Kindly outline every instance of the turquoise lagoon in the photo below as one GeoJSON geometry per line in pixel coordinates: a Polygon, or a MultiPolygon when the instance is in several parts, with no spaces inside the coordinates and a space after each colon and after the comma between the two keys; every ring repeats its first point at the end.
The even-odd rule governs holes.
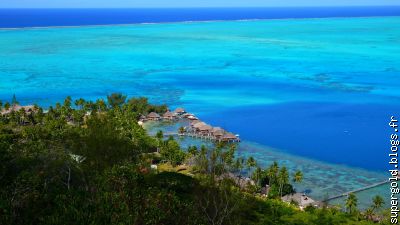
{"type": "MultiPolygon", "coordinates": [[[[240,145],[239,154],[256,156],[261,165],[267,166],[272,160],[278,160],[292,169],[303,169],[306,180],[296,188],[301,191],[308,191],[317,198],[348,191],[386,179],[389,129],[387,122],[390,116],[400,112],[400,93],[398,89],[400,70],[400,17],[378,17],[374,18],[340,18],[199,22],[56,28],[0,29],[0,100],[9,100],[14,93],[22,104],[37,103],[46,106],[62,100],[67,96],[95,99],[113,92],[122,92],[130,96],[148,96],[153,103],[165,103],[173,107],[182,106],[213,125],[217,125],[239,134],[244,141],[240,145]]],[[[378,193],[388,197],[384,187],[369,190],[370,195],[378,193]]]]}

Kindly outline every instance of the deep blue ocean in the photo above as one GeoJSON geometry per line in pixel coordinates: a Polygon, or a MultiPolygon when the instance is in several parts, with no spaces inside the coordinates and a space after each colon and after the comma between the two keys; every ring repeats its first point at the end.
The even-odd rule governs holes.
{"type": "Polygon", "coordinates": [[[224,20],[259,19],[307,18],[346,17],[396,16],[400,15],[400,7],[387,6],[375,7],[335,7],[275,8],[198,8],[162,9],[0,9],[0,28],[40,27],[47,26],[70,26],[93,25],[125,24],[138,23],[151,23],[170,22],[193,21],[224,20]]]}

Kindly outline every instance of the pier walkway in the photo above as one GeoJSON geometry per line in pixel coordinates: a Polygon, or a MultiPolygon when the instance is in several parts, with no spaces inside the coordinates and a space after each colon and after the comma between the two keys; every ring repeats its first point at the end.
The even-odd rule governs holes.
{"type": "Polygon", "coordinates": [[[351,191],[344,193],[338,195],[332,196],[324,200],[325,201],[329,201],[342,197],[347,196],[351,193],[355,193],[370,189],[375,187],[391,182],[387,180],[388,181],[384,181],[367,186],[351,191]]]}

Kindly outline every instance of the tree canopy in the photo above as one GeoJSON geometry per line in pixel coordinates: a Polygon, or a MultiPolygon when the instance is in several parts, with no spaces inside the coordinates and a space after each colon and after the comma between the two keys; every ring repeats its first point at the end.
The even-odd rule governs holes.
{"type": "MultiPolygon", "coordinates": [[[[152,105],[144,98],[135,98],[127,99],[123,94],[112,94],[107,97],[107,103],[101,99],[90,101],[68,97],[62,103],[51,106],[46,111],[38,106],[31,112],[20,110],[0,116],[0,220],[1,225],[56,224],[76,224],[192,225],[214,224],[225,225],[245,224],[250,225],[290,225],[305,224],[316,225],[331,224],[373,224],[355,213],[357,201],[349,197],[348,207],[349,213],[330,208],[301,210],[280,201],[279,196],[292,192],[286,187],[291,187],[288,169],[275,163],[265,169],[258,166],[255,158],[238,157],[235,145],[218,145],[212,148],[190,146],[187,152],[183,151],[177,140],[165,138],[161,131],[154,137],[149,136],[144,128],[138,124],[138,117],[151,111],[164,112],[168,109],[165,105],[152,105]],[[193,167],[192,174],[187,174],[154,170],[150,164],[156,160],[165,161],[174,166],[184,165],[193,167]],[[261,198],[252,187],[260,188],[268,184],[272,187],[269,199],[261,198]],[[252,171],[257,184],[243,185],[245,181],[241,175],[252,171]]],[[[383,204],[380,198],[374,198],[374,209],[380,208],[383,204]]],[[[293,178],[300,183],[300,174],[296,173],[293,178]]],[[[11,107],[6,103],[4,107],[11,107]]]]}

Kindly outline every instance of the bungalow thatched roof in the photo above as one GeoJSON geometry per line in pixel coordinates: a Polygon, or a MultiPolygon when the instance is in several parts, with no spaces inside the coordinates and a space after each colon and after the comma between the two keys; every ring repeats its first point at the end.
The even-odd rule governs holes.
{"type": "Polygon", "coordinates": [[[189,113],[187,113],[183,115],[183,117],[187,117],[186,118],[190,116],[194,117],[196,115],[189,113]]]}
{"type": "Polygon", "coordinates": [[[190,120],[194,121],[195,120],[199,120],[197,117],[193,116],[188,116],[187,118],[190,120]]]}
{"type": "Polygon", "coordinates": [[[233,140],[238,138],[233,134],[231,133],[226,133],[222,138],[228,140],[233,140]]]}
{"type": "Polygon", "coordinates": [[[213,129],[212,126],[205,124],[201,126],[198,128],[200,131],[211,131],[213,129]]]}
{"type": "Polygon", "coordinates": [[[212,132],[222,131],[224,130],[220,127],[213,127],[212,132]]]}
{"type": "Polygon", "coordinates": [[[207,124],[203,122],[199,122],[197,123],[196,123],[192,126],[195,128],[199,128],[204,125],[205,125],[207,124]]]}
{"type": "Polygon", "coordinates": [[[281,198],[283,200],[281,201],[289,202],[294,201],[298,203],[300,207],[305,207],[309,205],[313,205],[316,204],[314,200],[304,194],[300,193],[294,193],[296,194],[292,194],[286,195],[281,198]]]}
{"type": "Polygon", "coordinates": [[[214,129],[212,132],[214,136],[223,136],[225,132],[225,131],[221,129],[222,130],[218,130],[214,131],[214,129]]]}
{"type": "Polygon", "coordinates": [[[150,118],[160,118],[160,115],[154,112],[150,112],[152,113],[149,113],[147,117],[150,118]]]}
{"type": "Polygon", "coordinates": [[[176,113],[183,113],[186,111],[182,108],[178,108],[173,111],[176,113]]]}
{"type": "Polygon", "coordinates": [[[164,116],[162,117],[174,117],[175,116],[172,112],[168,111],[162,115],[164,116]]]}
{"type": "Polygon", "coordinates": [[[200,120],[195,120],[191,122],[191,125],[194,125],[201,122],[200,120]]]}

